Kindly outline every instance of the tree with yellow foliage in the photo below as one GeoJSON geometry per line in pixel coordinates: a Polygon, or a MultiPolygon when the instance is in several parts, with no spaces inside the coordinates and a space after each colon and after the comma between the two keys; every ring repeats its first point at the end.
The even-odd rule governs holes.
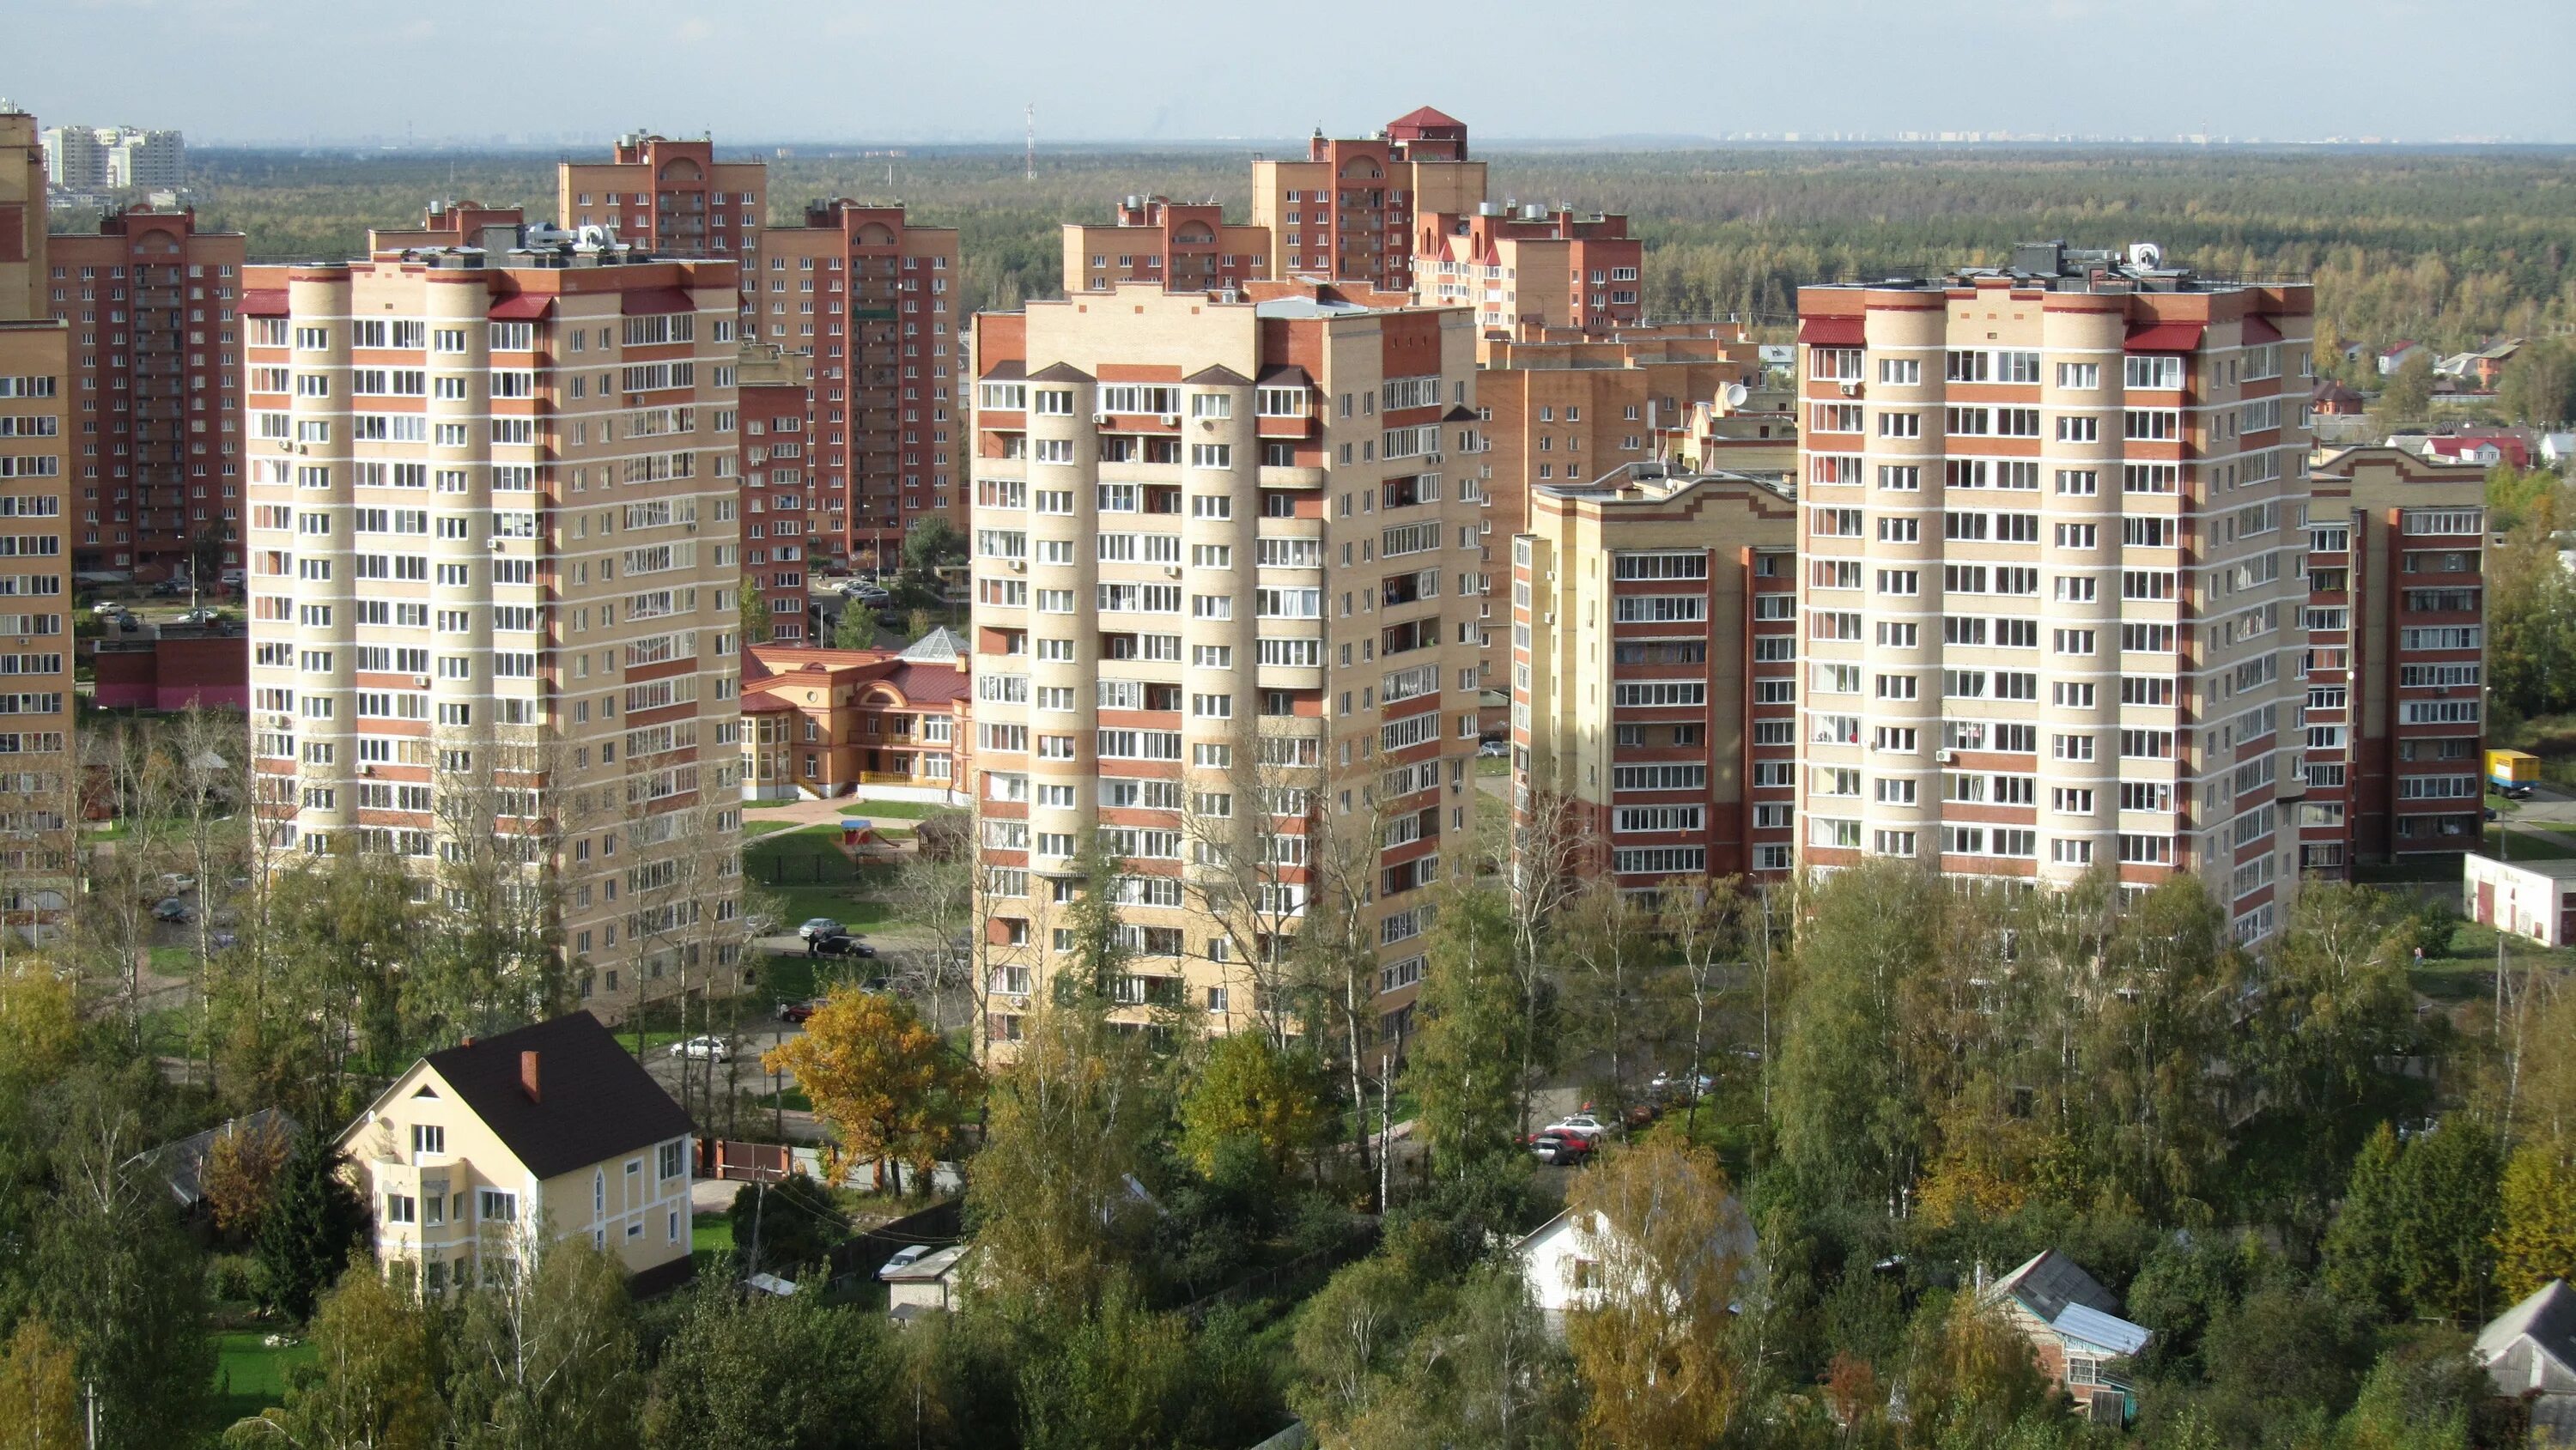
{"type": "Polygon", "coordinates": [[[911,1165],[918,1183],[952,1144],[960,1103],[978,1079],[974,1067],[951,1052],[939,1036],[902,998],[845,986],[835,988],[807,1022],[804,1034],[764,1054],[763,1067],[790,1074],[836,1137],[836,1148],[827,1163],[827,1180],[837,1182],[852,1163],[875,1161],[875,1186],[886,1187],[885,1161],[911,1165]]]}
{"type": "Polygon", "coordinates": [[[23,1319],[0,1355],[0,1450],[42,1450],[79,1445],[82,1431],[75,1380],[76,1355],[72,1345],[55,1337],[44,1319],[31,1317],[23,1319]]]}
{"type": "Polygon", "coordinates": [[[1746,1284],[1752,1235],[1713,1151],[1659,1131],[1608,1153],[1577,1177],[1567,1200],[1586,1259],[1592,1262],[1590,1302],[1566,1313],[1566,1342],[1590,1397],[1584,1420],[1585,1445],[1692,1448],[1722,1444],[1743,1408],[1749,1375],[1730,1342],[1731,1308],[1746,1284]]]}
{"type": "Polygon", "coordinates": [[[2497,1256],[2495,1276],[2501,1302],[2517,1302],[2554,1278],[2576,1277],[2576,1174],[2547,1144],[2534,1142],[2520,1148],[2510,1158],[2500,1183],[2500,1221],[2492,1240],[2497,1256]]]}

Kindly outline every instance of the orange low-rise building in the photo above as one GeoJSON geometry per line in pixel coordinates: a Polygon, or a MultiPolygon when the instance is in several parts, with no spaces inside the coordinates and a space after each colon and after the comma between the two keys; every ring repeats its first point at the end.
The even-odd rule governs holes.
{"type": "Polygon", "coordinates": [[[746,651],[743,687],[745,793],[749,800],[843,797],[863,787],[872,795],[946,802],[956,799],[969,699],[966,657],[956,637],[941,628],[901,651],[808,649],[757,644],[746,651]]]}

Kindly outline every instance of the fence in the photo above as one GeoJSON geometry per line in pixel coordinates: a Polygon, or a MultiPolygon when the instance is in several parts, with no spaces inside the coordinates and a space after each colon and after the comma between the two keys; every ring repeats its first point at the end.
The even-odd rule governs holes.
{"type": "Polygon", "coordinates": [[[731,1140],[700,1139],[698,1177],[710,1179],[738,1181],[782,1181],[791,1170],[791,1149],[785,1145],[755,1143],[731,1140]]]}

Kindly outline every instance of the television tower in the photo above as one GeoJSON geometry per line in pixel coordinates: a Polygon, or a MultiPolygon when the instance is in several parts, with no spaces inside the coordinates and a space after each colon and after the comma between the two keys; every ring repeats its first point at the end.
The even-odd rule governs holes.
{"type": "Polygon", "coordinates": [[[1034,101],[1027,104],[1025,115],[1025,125],[1024,182],[1034,182],[1034,101]]]}

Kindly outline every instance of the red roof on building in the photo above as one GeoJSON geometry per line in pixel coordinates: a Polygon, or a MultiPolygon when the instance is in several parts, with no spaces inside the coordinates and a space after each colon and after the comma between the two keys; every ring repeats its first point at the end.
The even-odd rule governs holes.
{"type": "Polygon", "coordinates": [[[2198,348],[2205,329],[2201,324],[2176,322],[2155,324],[2131,329],[2126,339],[2125,350],[2139,352],[2190,352],[2198,348]]]}
{"type": "Polygon", "coordinates": [[[250,289],[244,291],[236,309],[238,316],[282,317],[289,314],[289,295],[287,289],[275,289],[250,289]]]}
{"type": "Polygon", "coordinates": [[[1397,127],[1462,127],[1465,123],[1426,105],[1389,123],[1390,129],[1397,127]]]}
{"type": "Polygon", "coordinates": [[[532,321],[544,319],[552,310],[555,301],[552,297],[540,294],[521,293],[502,298],[493,304],[487,315],[491,321],[532,321]]]}
{"type": "Polygon", "coordinates": [[[2242,321],[2242,338],[2247,345],[2279,341],[2283,336],[2278,327],[2268,319],[2259,315],[2248,315],[2242,321]]]}
{"type": "Polygon", "coordinates": [[[630,289],[621,296],[621,314],[626,315],[641,315],[694,312],[698,305],[687,291],[674,287],[630,289]]]}
{"type": "Polygon", "coordinates": [[[968,691],[967,674],[963,669],[906,662],[885,680],[904,695],[908,702],[915,705],[942,705],[965,699],[968,691]]]}
{"type": "Polygon", "coordinates": [[[1819,346],[1861,346],[1864,340],[1864,323],[1860,317],[1828,317],[1805,317],[1800,321],[1798,341],[1803,344],[1819,346]]]}

